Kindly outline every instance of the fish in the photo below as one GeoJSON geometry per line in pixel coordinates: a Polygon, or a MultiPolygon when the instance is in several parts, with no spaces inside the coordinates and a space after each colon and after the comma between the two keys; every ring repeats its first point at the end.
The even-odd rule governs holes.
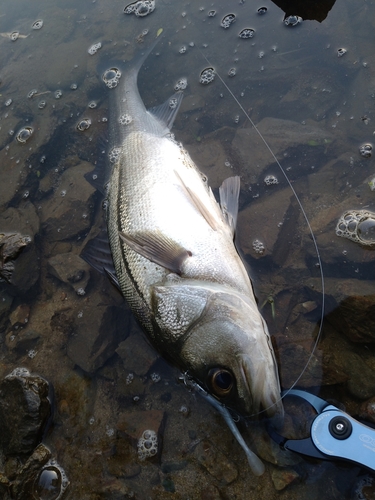
{"type": "MultiPolygon", "coordinates": [[[[98,269],[103,268],[120,289],[153,346],[197,385],[216,406],[221,406],[225,420],[230,419],[227,407],[244,416],[251,416],[264,410],[268,417],[282,418],[283,412],[277,366],[267,325],[258,309],[251,281],[234,243],[240,190],[240,179],[237,175],[224,180],[219,190],[220,204],[216,199],[205,176],[198,168],[182,144],[174,138],[171,129],[182,100],[182,92],[176,93],[159,106],[147,110],[139,93],[137,82],[139,70],[156,45],[157,39],[146,52],[127,63],[126,70],[116,69],[117,80],[110,90],[109,148],[105,186],[105,213],[110,249],[114,270],[100,260],[95,265],[86,252],[83,257],[98,269]]],[[[256,475],[263,472],[258,462],[249,460],[256,475]]]]}

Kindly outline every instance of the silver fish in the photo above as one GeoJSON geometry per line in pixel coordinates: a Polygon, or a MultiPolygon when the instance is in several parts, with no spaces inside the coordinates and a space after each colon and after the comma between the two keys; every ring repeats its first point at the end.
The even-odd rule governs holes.
{"type": "Polygon", "coordinates": [[[220,206],[207,184],[207,179],[198,169],[181,143],[175,142],[170,130],[183,96],[179,92],[159,107],[147,111],[138,91],[137,80],[139,70],[152,48],[143,56],[130,63],[130,67],[118,80],[110,92],[111,99],[109,173],[107,187],[106,216],[110,246],[119,287],[152,343],[160,352],[224,405],[246,416],[259,412],[262,407],[269,416],[283,416],[277,367],[267,326],[257,307],[249,277],[235,248],[233,239],[237,216],[240,185],[239,177],[232,177],[224,181],[220,189],[220,206]]]}

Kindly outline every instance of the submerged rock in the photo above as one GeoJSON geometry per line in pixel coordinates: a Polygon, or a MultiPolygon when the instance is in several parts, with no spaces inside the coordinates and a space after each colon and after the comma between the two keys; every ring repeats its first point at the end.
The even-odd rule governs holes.
{"type": "Polygon", "coordinates": [[[88,373],[93,373],[105,363],[114,353],[119,344],[127,334],[128,319],[124,308],[106,305],[102,303],[100,296],[98,296],[96,302],[88,304],[83,303],[82,308],[78,313],[76,317],[72,319],[73,323],[71,327],[74,333],[69,338],[67,349],[67,353],[70,359],[88,373]]]}
{"type": "Polygon", "coordinates": [[[39,277],[39,264],[38,253],[34,241],[35,236],[39,231],[39,220],[35,208],[30,202],[26,202],[19,208],[9,208],[2,213],[0,217],[0,278],[13,285],[17,292],[24,293],[30,289],[37,281],[39,277]]]}
{"type": "Polygon", "coordinates": [[[90,266],[77,255],[70,252],[56,255],[52,257],[48,260],[49,268],[52,275],[53,275],[61,281],[72,286],[77,293],[82,295],[85,290],[90,277],[89,270],[90,266]]]}
{"type": "Polygon", "coordinates": [[[3,326],[8,320],[8,315],[13,303],[13,297],[9,294],[7,293],[3,290],[1,290],[0,295],[0,328],[3,328],[3,326]]]}
{"type": "Polygon", "coordinates": [[[117,427],[118,431],[127,435],[137,448],[138,456],[140,461],[150,458],[156,457],[160,458],[162,449],[162,436],[164,429],[166,415],[163,411],[157,410],[151,410],[149,411],[138,411],[122,414],[118,422],[117,427]]]}
{"type": "Polygon", "coordinates": [[[125,341],[121,342],[116,350],[117,354],[121,357],[127,370],[141,376],[145,376],[158,357],[157,353],[145,339],[142,333],[129,336],[125,341]]]}
{"type": "Polygon", "coordinates": [[[290,484],[296,480],[300,476],[297,472],[292,469],[288,468],[289,469],[273,469],[271,474],[272,480],[276,490],[280,491],[286,488],[290,484]]]}
{"type": "Polygon", "coordinates": [[[84,231],[88,231],[91,225],[91,218],[94,206],[94,197],[95,189],[85,180],[84,175],[92,170],[92,165],[83,161],[81,164],[71,167],[62,174],[60,180],[59,185],[54,195],[50,197],[42,208],[42,226],[50,241],[59,241],[76,237],[84,231]]]}
{"type": "Polygon", "coordinates": [[[278,265],[282,265],[285,261],[291,249],[291,243],[296,237],[296,223],[299,217],[300,213],[294,199],[292,197],[288,188],[264,197],[253,202],[244,210],[239,213],[238,228],[238,239],[241,250],[247,254],[254,258],[260,258],[266,256],[271,256],[274,262],[278,265]],[[259,252],[254,244],[255,239],[262,243],[264,248],[263,252],[259,252]]]}
{"type": "Polygon", "coordinates": [[[0,384],[0,426],[1,430],[0,437],[0,447],[5,456],[14,455],[26,455],[30,454],[41,440],[51,414],[51,404],[48,397],[49,389],[49,385],[47,381],[38,375],[32,375],[26,368],[17,368],[3,379],[0,384]]]}
{"type": "Polygon", "coordinates": [[[233,462],[231,461],[209,441],[200,441],[194,451],[194,456],[197,462],[212,476],[224,486],[234,482],[238,475],[238,471],[233,462]]]}
{"type": "Polygon", "coordinates": [[[368,400],[362,403],[359,413],[360,418],[362,418],[372,423],[373,425],[375,422],[375,397],[373,397],[368,400]]]}
{"type": "Polygon", "coordinates": [[[51,453],[49,449],[42,444],[38,445],[32,454],[25,463],[17,472],[16,478],[12,483],[11,490],[15,498],[22,500],[29,500],[32,496],[33,487],[36,479],[41,469],[48,461],[51,457],[51,453]]]}
{"type": "Polygon", "coordinates": [[[375,342],[375,295],[360,296],[354,295],[347,298],[341,302],[339,306],[328,315],[327,320],[334,325],[336,329],[348,337],[351,341],[363,343],[375,342]]]}
{"type": "Polygon", "coordinates": [[[10,319],[11,328],[14,329],[24,326],[28,323],[30,312],[30,306],[27,304],[20,304],[10,315],[9,319],[10,319]]]}
{"type": "Polygon", "coordinates": [[[10,283],[15,267],[15,260],[21,252],[23,248],[27,246],[30,242],[30,238],[27,236],[23,236],[19,233],[6,235],[1,233],[0,237],[0,250],[1,254],[0,271],[0,278],[10,283]]]}
{"type": "MultiPolygon", "coordinates": [[[[294,121],[270,117],[266,117],[257,124],[257,128],[267,142],[272,145],[272,149],[275,156],[280,158],[287,149],[293,147],[301,147],[301,145],[319,145],[323,146],[331,141],[332,135],[314,123],[303,125],[294,121]]],[[[269,154],[264,154],[264,149],[262,146],[262,142],[257,132],[254,128],[248,129],[243,129],[239,128],[232,143],[234,149],[242,159],[243,165],[247,165],[251,157],[252,171],[254,179],[269,165],[274,163],[274,157],[269,154]]]]}
{"type": "Polygon", "coordinates": [[[34,450],[30,457],[23,463],[19,464],[10,474],[10,480],[0,472],[0,492],[4,494],[3,500],[15,499],[20,500],[60,500],[69,484],[68,479],[63,469],[52,456],[50,451],[44,444],[39,444],[34,450]]]}

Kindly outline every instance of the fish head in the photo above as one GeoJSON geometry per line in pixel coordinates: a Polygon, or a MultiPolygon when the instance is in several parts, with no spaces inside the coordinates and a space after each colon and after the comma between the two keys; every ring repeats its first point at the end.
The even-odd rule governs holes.
{"type": "Polygon", "coordinates": [[[235,410],[243,416],[252,416],[263,410],[270,417],[274,417],[281,422],[283,414],[283,407],[280,397],[280,386],[276,362],[266,323],[259,312],[254,299],[250,299],[240,294],[202,287],[184,288],[173,294],[173,306],[169,300],[168,317],[175,314],[184,328],[179,330],[178,340],[175,344],[174,358],[182,368],[210,393],[226,406],[235,410]]]}

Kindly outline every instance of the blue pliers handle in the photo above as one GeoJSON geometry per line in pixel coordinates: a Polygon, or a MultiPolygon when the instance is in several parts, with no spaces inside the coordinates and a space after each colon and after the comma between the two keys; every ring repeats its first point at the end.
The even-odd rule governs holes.
{"type": "Polygon", "coordinates": [[[320,398],[302,390],[291,389],[282,392],[282,396],[297,396],[308,402],[318,413],[311,424],[310,437],[298,440],[288,439],[280,435],[274,430],[269,430],[271,436],[282,448],[296,452],[306,456],[327,460],[334,460],[338,459],[350,461],[359,465],[375,470],[375,429],[361,423],[340,409],[320,398]]]}

